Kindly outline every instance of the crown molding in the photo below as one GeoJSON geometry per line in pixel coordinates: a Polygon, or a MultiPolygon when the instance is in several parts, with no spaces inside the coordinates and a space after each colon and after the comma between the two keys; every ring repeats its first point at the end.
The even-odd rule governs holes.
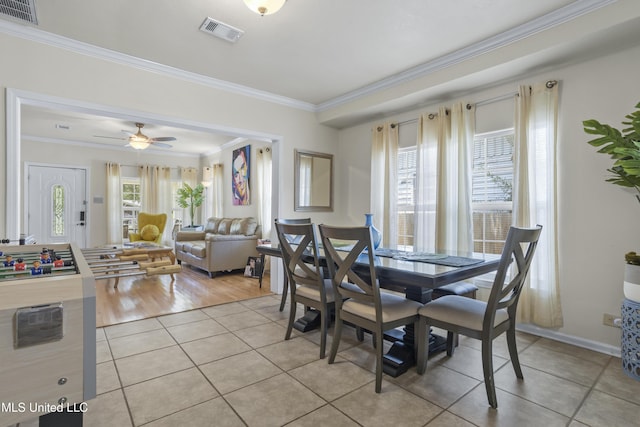
{"type": "Polygon", "coordinates": [[[18,24],[0,19],[0,32],[27,40],[48,45],[95,58],[133,67],[142,70],[156,73],[221,90],[289,107],[311,112],[315,112],[315,105],[302,101],[222,80],[183,70],[93,45],[51,33],[32,27],[18,24]]]}
{"type": "Polygon", "coordinates": [[[322,112],[373,94],[398,85],[439,71],[450,67],[486,53],[516,42],[574,19],[578,17],[616,2],[617,0],[578,0],[573,3],[532,20],[526,23],[453,52],[409,69],[361,88],[316,105],[316,112],[322,112]]]}
{"type": "Polygon", "coordinates": [[[619,0],[577,0],[570,4],[514,28],[433,60],[411,68],[374,83],[344,94],[319,104],[313,104],[241,85],[168,66],[43,31],[36,28],[0,19],[0,32],[14,36],[89,56],[180,79],[217,89],[309,112],[322,112],[401,84],[439,71],[521,40],[574,19],[581,16],[614,3],[619,0]]]}

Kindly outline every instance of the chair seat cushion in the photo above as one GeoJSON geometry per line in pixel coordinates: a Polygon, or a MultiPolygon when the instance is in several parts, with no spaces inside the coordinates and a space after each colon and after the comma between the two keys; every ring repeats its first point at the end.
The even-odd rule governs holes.
{"type": "MultiPolygon", "coordinates": [[[[316,287],[307,285],[301,285],[296,288],[296,294],[316,301],[321,301],[320,292],[316,287]]],[[[331,279],[325,279],[324,282],[327,303],[335,301],[335,295],[334,290],[331,279]]],[[[357,292],[359,288],[352,284],[343,284],[343,285],[353,291],[357,292]]]]}
{"type": "MultiPolygon", "coordinates": [[[[381,292],[382,318],[383,323],[386,323],[416,315],[418,311],[423,305],[416,301],[409,300],[404,297],[385,292],[381,292]]],[[[342,305],[343,310],[357,316],[362,317],[375,322],[376,320],[375,306],[371,303],[358,302],[353,299],[348,299],[342,305]]]]}
{"type": "MultiPolygon", "coordinates": [[[[478,331],[482,331],[482,325],[487,305],[485,302],[460,296],[447,295],[432,301],[423,306],[418,313],[428,319],[433,319],[445,322],[459,325],[466,328],[478,331]]],[[[494,322],[494,327],[510,319],[506,309],[500,309],[496,311],[494,322]]]]}
{"type": "MultiPolygon", "coordinates": [[[[318,288],[313,286],[307,285],[302,285],[296,287],[296,295],[304,297],[317,301],[321,301],[320,292],[318,288]]],[[[334,297],[334,293],[332,283],[330,279],[325,279],[324,284],[327,302],[333,302],[335,298],[334,297]]]]}
{"type": "Polygon", "coordinates": [[[188,253],[200,258],[204,258],[206,255],[206,245],[201,241],[194,241],[192,242],[187,241],[183,242],[176,243],[176,250],[179,250],[183,252],[188,253]]]}

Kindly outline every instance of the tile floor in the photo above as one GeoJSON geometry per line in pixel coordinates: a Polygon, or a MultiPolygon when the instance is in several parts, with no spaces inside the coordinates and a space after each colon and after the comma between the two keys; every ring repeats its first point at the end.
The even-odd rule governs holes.
{"type": "Polygon", "coordinates": [[[495,377],[499,407],[496,411],[488,406],[483,382],[479,341],[461,337],[459,346],[452,359],[443,354],[432,357],[425,375],[417,375],[414,368],[396,379],[384,375],[382,394],[374,394],[374,358],[369,335],[362,344],[357,341],[353,332],[346,328],[336,363],[328,366],[326,359],[319,360],[319,332],[297,333],[290,341],[283,341],[288,314],[278,311],[279,297],[269,296],[97,329],[97,374],[98,396],[91,401],[83,422],[86,427],[165,426],[378,426],[605,426],[610,427],[640,425],[640,383],[622,374],[619,359],[573,346],[525,334],[518,334],[519,352],[525,380],[517,380],[508,359],[506,340],[498,339],[494,348],[495,377]]]}

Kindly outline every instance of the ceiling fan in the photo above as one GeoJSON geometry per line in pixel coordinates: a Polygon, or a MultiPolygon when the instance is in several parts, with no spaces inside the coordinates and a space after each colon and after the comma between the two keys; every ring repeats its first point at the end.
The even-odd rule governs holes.
{"type": "Polygon", "coordinates": [[[152,145],[165,148],[171,148],[172,145],[163,142],[169,141],[175,141],[176,137],[158,137],[152,138],[143,134],[141,130],[145,124],[137,122],[135,124],[138,129],[137,133],[132,133],[129,131],[123,130],[123,132],[129,135],[127,138],[120,138],[104,136],[95,135],[96,137],[118,139],[127,140],[130,142],[126,145],[138,150],[143,150],[152,145]]]}

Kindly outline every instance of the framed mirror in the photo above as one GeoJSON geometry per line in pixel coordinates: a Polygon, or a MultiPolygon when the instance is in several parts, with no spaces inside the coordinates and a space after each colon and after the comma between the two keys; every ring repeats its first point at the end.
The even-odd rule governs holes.
{"type": "Polygon", "coordinates": [[[294,183],[294,211],[333,211],[333,155],[308,151],[303,151],[295,150],[294,169],[295,182],[294,183]]]}

